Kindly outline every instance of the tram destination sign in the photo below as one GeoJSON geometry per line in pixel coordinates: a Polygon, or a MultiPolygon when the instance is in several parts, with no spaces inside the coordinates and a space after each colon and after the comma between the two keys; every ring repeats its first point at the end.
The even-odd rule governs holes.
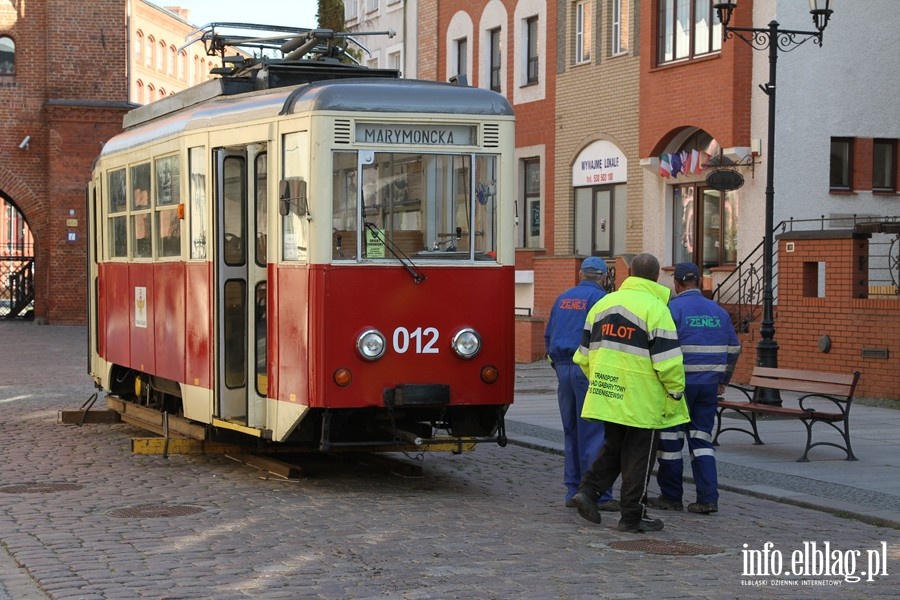
{"type": "Polygon", "coordinates": [[[744,179],[742,175],[736,171],[731,169],[719,169],[711,172],[707,175],[706,180],[707,185],[711,188],[720,191],[729,191],[738,189],[742,187],[744,183],[744,179]]]}
{"type": "Polygon", "coordinates": [[[428,124],[416,125],[356,123],[356,142],[361,143],[391,145],[423,145],[446,146],[468,146],[475,145],[477,140],[477,128],[473,126],[457,125],[436,125],[428,124]]]}

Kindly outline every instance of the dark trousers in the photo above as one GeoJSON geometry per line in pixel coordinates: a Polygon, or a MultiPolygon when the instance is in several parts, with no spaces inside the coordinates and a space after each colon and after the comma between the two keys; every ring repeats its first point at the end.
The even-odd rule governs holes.
{"type": "Polygon", "coordinates": [[[621,497],[620,495],[622,522],[635,525],[643,517],[645,509],[644,505],[659,438],[657,430],[637,428],[610,422],[605,422],[605,443],[599,455],[583,478],[580,489],[594,499],[598,498],[601,491],[609,489],[621,473],[622,478],[621,497]]]}

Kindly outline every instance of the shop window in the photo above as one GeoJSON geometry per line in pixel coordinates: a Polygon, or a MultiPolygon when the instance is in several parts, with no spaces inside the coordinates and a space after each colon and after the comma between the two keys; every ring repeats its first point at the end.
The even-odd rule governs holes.
{"type": "Polygon", "coordinates": [[[848,191],[852,190],[851,183],[853,146],[853,140],[850,138],[831,138],[831,145],[830,171],[829,184],[830,189],[834,191],[848,191]]]}
{"type": "Polygon", "coordinates": [[[12,38],[5,36],[0,36],[0,76],[12,76],[16,74],[15,51],[15,43],[12,38]]]}
{"type": "Polygon", "coordinates": [[[697,184],[684,184],[673,186],[673,233],[673,262],[689,261],[706,268],[736,263],[737,253],[736,243],[738,211],[738,197],[735,191],[723,192],[697,184]]]}
{"type": "Polygon", "coordinates": [[[658,28],[657,51],[657,64],[693,59],[721,51],[722,35],[721,23],[713,7],[716,0],[659,0],[657,7],[658,28]]]}

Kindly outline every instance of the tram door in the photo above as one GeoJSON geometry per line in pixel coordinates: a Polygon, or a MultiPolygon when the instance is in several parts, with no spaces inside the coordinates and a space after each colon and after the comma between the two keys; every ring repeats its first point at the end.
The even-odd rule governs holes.
{"type": "Polygon", "coordinates": [[[238,424],[260,428],[265,424],[266,366],[266,303],[267,221],[266,216],[267,158],[265,143],[238,148],[224,148],[215,150],[216,173],[217,239],[216,277],[218,358],[217,373],[217,417],[238,424]]]}

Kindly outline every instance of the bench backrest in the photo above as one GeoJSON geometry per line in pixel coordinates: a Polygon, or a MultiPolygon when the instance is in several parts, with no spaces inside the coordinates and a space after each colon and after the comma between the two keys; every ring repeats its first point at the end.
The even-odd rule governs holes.
{"type": "Polygon", "coordinates": [[[834,373],[776,368],[762,367],[756,366],[752,372],[750,382],[751,386],[807,393],[815,393],[852,399],[859,376],[858,370],[851,374],[838,374],[834,373]]]}

